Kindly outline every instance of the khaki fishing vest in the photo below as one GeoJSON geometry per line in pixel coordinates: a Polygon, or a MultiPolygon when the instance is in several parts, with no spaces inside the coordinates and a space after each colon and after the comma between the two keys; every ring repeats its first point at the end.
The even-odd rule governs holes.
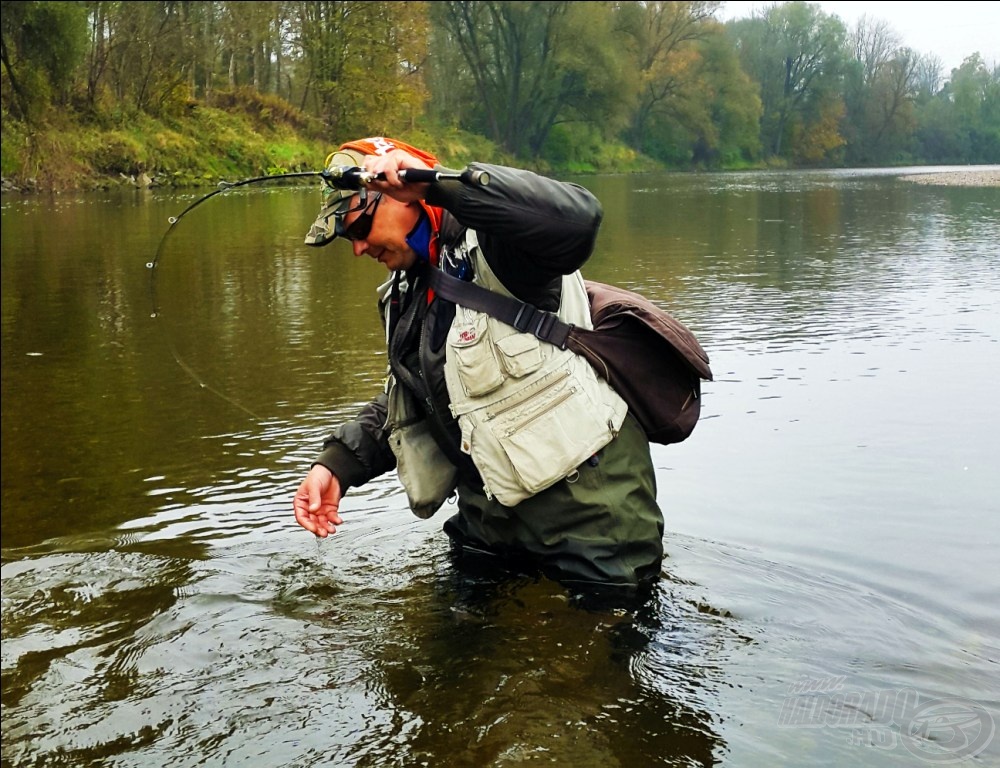
{"type": "MultiPolygon", "coordinates": [[[[488,315],[459,305],[446,340],[445,377],[453,414],[461,428],[461,450],[470,455],[483,480],[485,495],[511,507],[564,479],[573,477],[578,467],[617,436],[627,412],[627,405],[583,358],[518,330],[488,315]]],[[[390,443],[396,456],[398,472],[415,513],[426,518],[454,491],[455,470],[439,450],[432,456],[429,431],[416,425],[414,405],[391,380],[389,384],[389,411],[390,443]]],[[[578,271],[563,277],[558,317],[565,322],[591,329],[590,309],[582,275],[578,271]]],[[[473,265],[475,282],[500,294],[511,295],[490,268],[478,244],[475,231],[469,229],[464,243],[473,265]]]]}

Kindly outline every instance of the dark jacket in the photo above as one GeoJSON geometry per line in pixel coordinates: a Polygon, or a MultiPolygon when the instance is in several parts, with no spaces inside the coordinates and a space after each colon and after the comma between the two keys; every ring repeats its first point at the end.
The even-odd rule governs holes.
{"type": "MultiPolygon", "coordinates": [[[[621,434],[580,471],[589,482],[563,481],[510,509],[483,497],[481,481],[469,457],[459,451],[459,429],[450,412],[443,368],[446,336],[454,315],[454,305],[439,298],[428,303],[424,265],[409,271],[397,322],[393,322],[388,351],[389,362],[398,382],[412,391],[426,411],[439,444],[459,470],[459,513],[444,526],[456,544],[531,560],[564,580],[633,583],[656,572],[661,555],[662,518],[655,501],[655,482],[646,439],[632,419],[627,419],[621,434]]],[[[483,253],[494,273],[516,297],[552,312],[559,308],[562,276],[578,270],[592,253],[602,217],[600,202],[584,187],[505,167],[477,164],[472,167],[490,172],[489,186],[471,186],[458,182],[444,182],[430,186],[426,202],[446,210],[439,240],[444,251],[462,241],[466,227],[475,229],[483,253]]],[[[335,429],[318,460],[338,477],[344,492],[396,467],[385,430],[386,400],[384,394],[364,408],[356,419],[335,429]]]]}

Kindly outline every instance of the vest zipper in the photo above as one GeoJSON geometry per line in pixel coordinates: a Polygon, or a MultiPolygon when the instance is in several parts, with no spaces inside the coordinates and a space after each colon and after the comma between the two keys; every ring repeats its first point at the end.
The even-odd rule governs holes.
{"type": "Polygon", "coordinates": [[[515,426],[505,431],[504,437],[508,438],[517,432],[527,427],[543,415],[564,402],[577,392],[576,387],[571,387],[552,403],[544,410],[540,410],[524,421],[520,422],[515,426]]]}
{"type": "Polygon", "coordinates": [[[520,398],[515,402],[509,403],[503,407],[495,410],[487,410],[483,420],[488,421],[500,416],[534,398],[550,390],[570,377],[570,373],[567,369],[562,369],[559,376],[536,392],[520,398]]]}

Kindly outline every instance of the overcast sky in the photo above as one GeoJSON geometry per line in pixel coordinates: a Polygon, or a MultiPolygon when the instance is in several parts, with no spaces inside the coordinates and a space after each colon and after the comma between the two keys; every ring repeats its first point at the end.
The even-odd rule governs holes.
{"type": "MultiPolygon", "coordinates": [[[[816,3],[828,14],[839,16],[850,30],[862,15],[886,21],[900,38],[902,45],[913,49],[920,54],[934,54],[942,61],[944,76],[949,75],[952,68],[958,67],[967,56],[979,52],[988,67],[1000,64],[1000,1],[993,0],[974,2],[901,2],[897,1],[869,2],[833,1],[816,3]]],[[[772,2],[737,2],[726,0],[716,16],[722,21],[749,16],[752,12],[770,6],[772,2]]]]}

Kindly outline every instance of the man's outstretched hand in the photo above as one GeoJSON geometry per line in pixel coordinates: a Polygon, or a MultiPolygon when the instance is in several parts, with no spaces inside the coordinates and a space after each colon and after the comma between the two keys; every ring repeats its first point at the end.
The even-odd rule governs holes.
{"type": "Polygon", "coordinates": [[[321,538],[336,532],[336,527],[344,523],[338,512],[342,494],[339,480],[324,466],[318,464],[313,466],[298,488],[293,500],[295,519],[301,527],[321,538]]]}

